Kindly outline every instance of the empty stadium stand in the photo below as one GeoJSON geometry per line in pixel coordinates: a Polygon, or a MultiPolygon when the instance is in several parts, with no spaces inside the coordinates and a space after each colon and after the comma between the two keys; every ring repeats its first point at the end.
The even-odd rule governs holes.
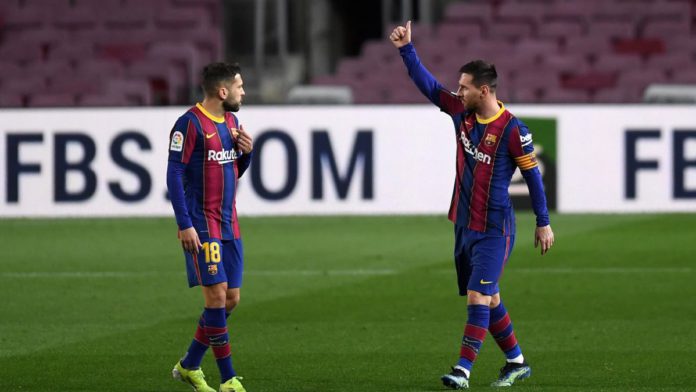
{"type": "Polygon", "coordinates": [[[159,105],[190,103],[192,92],[197,90],[197,75],[202,64],[222,58],[222,34],[220,26],[219,0],[5,0],[0,5],[0,107],[7,107],[159,105]]]}
{"type": "MultiPolygon", "coordinates": [[[[441,23],[431,27],[413,25],[414,43],[423,62],[442,83],[452,89],[456,88],[458,67],[470,59],[483,58],[496,64],[500,79],[499,97],[511,102],[614,103],[630,103],[641,102],[645,89],[652,83],[667,84],[695,83],[696,78],[696,0],[476,0],[452,2],[446,9],[441,23]]],[[[366,43],[359,57],[342,59],[335,74],[315,77],[311,83],[318,85],[346,85],[352,87],[355,103],[399,103],[424,102],[422,98],[405,73],[397,52],[386,39],[386,32],[384,40],[366,43]]]]}

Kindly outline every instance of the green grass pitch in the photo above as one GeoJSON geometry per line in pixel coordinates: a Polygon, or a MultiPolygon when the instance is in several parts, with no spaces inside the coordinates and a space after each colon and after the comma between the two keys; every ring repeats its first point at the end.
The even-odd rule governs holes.
{"type": "MultiPolygon", "coordinates": [[[[466,315],[465,300],[457,295],[452,259],[453,226],[443,217],[309,217],[241,218],[247,259],[240,306],[229,319],[234,364],[249,392],[372,391],[442,391],[439,377],[456,361],[466,315]]],[[[173,219],[0,220],[0,391],[188,391],[188,387],[171,379],[170,370],[189,344],[203,303],[199,289],[188,289],[173,219]]],[[[696,233],[696,214],[645,215],[561,215],[552,217],[557,245],[543,258],[533,247],[533,216],[520,212],[515,249],[501,281],[502,293],[524,353],[533,367],[533,376],[513,389],[539,391],[693,391],[696,384],[696,233]]],[[[489,335],[472,373],[472,390],[488,390],[504,358],[489,335]]],[[[219,376],[210,352],[202,363],[211,384],[216,387],[219,376]]]]}

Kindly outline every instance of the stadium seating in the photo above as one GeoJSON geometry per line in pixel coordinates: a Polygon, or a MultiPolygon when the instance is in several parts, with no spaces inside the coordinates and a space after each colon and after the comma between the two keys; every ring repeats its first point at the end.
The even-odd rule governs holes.
{"type": "MultiPolygon", "coordinates": [[[[500,77],[499,96],[512,102],[617,103],[640,102],[644,90],[651,83],[696,83],[696,67],[696,0],[584,0],[580,1],[558,0],[465,0],[449,3],[440,23],[422,34],[420,26],[414,24],[414,42],[423,61],[440,82],[454,90],[456,83],[456,72],[463,62],[476,58],[483,58],[496,64],[500,77]]],[[[366,43],[359,57],[341,59],[335,74],[314,77],[313,84],[353,86],[356,103],[394,103],[423,102],[422,98],[406,93],[403,70],[394,73],[393,63],[400,58],[394,48],[383,41],[366,43]],[[378,89],[364,82],[378,79],[380,83],[378,89]],[[379,68],[389,68],[389,73],[381,73],[379,68]]]]}
{"type": "Polygon", "coordinates": [[[117,105],[188,104],[193,90],[197,89],[197,74],[202,64],[221,58],[222,48],[220,25],[220,0],[3,0],[0,6],[0,107],[99,105],[117,105]],[[46,90],[37,94],[38,87],[46,90]]]}

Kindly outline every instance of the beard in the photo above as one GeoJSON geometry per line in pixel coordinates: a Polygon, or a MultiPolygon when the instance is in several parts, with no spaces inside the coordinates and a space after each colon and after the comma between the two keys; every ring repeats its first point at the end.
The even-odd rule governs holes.
{"type": "Polygon", "coordinates": [[[476,102],[465,102],[467,103],[463,103],[465,107],[468,111],[472,111],[474,112],[478,110],[479,106],[480,105],[476,102]]]}
{"type": "Polygon", "coordinates": [[[227,101],[223,101],[222,104],[224,110],[228,112],[238,112],[240,108],[241,104],[242,103],[231,103],[227,101]]]}

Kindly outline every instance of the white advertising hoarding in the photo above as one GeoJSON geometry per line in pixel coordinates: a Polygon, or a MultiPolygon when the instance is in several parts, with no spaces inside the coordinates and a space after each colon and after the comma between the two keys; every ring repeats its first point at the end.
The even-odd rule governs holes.
{"type": "MultiPolygon", "coordinates": [[[[312,107],[298,108],[286,107],[243,108],[238,114],[242,125],[255,139],[256,162],[241,178],[238,196],[238,212],[243,215],[294,214],[397,214],[442,213],[447,211],[453,182],[455,140],[452,123],[435,108],[429,106],[372,108],[312,107]]],[[[0,150],[3,156],[0,173],[4,181],[0,194],[0,216],[103,216],[170,215],[172,210],[166,196],[166,168],[169,130],[186,108],[161,109],[118,109],[28,110],[0,111],[0,150]]]]}
{"type": "Polygon", "coordinates": [[[681,212],[696,211],[696,107],[683,105],[565,105],[543,106],[526,106],[518,110],[512,109],[518,116],[539,117],[553,117],[557,119],[558,139],[558,210],[562,212],[681,212]]]}
{"type": "MultiPolygon", "coordinates": [[[[429,104],[368,107],[245,107],[237,114],[246,130],[255,137],[255,162],[239,183],[238,208],[240,215],[332,214],[445,214],[449,206],[454,174],[455,139],[451,120],[429,104]]],[[[0,217],[61,216],[165,216],[173,214],[166,196],[166,166],[169,129],[186,108],[0,110],[0,217]]],[[[522,119],[550,119],[555,129],[536,132],[535,140],[553,131],[555,146],[543,145],[544,153],[556,150],[552,159],[542,159],[543,166],[554,168],[552,178],[545,178],[562,212],[696,211],[696,108],[681,106],[614,106],[510,105],[509,110],[522,119]]],[[[512,185],[513,193],[524,194],[524,184],[512,185]]]]}

